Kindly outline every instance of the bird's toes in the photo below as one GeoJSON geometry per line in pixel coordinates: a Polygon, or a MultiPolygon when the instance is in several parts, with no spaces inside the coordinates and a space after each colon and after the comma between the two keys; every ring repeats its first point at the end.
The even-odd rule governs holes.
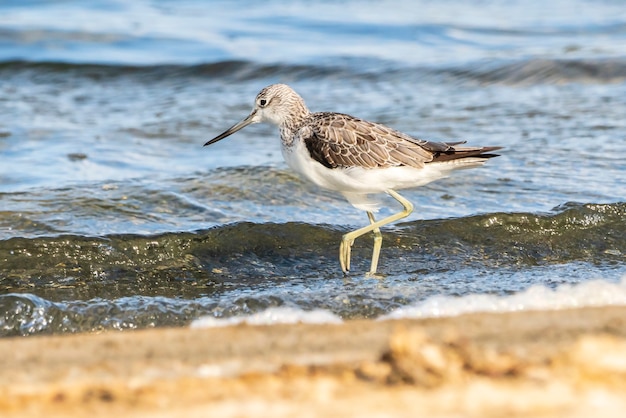
{"type": "Polygon", "coordinates": [[[350,269],[351,247],[354,241],[352,240],[342,240],[340,246],[340,253],[339,255],[341,267],[344,273],[347,273],[350,269]]]}

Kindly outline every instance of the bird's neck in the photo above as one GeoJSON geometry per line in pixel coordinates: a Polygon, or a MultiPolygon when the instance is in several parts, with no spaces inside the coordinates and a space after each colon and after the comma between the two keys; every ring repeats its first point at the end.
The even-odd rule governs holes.
{"type": "Polygon", "coordinates": [[[310,115],[310,112],[303,101],[299,101],[294,107],[291,113],[288,118],[283,119],[279,126],[280,134],[284,145],[288,146],[292,145],[298,131],[301,127],[306,118],[310,115]]]}

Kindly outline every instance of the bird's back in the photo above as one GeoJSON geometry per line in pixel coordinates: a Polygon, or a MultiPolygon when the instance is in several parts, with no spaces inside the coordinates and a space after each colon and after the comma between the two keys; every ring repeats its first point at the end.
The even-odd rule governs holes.
{"type": "Polygon", "coordinates": [[[342,168],[357,167],[374,169],[405,166],[421,168],[430,163],[441,163],[470,158],[490,158],[497,155],[488,153],[501,147],[476,147],[460,146],[466,142],[434,142],[415,138],[381,124],[368,121],[344,114],[329,112],[311,113],[302,123],[298,132],[312,158],[327,168],[342,168]]]}

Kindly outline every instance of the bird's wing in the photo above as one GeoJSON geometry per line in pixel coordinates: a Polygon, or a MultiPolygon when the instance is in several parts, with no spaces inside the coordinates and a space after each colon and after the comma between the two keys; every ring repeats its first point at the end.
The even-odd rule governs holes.
{"type": "Polygon", "coordinates": [[[343,114],[333,113],[314,113],[299,130],[299,135],[304,141],[312,157],[322,164],[330,168],[341,167],[345,168],[357,166],[367,168],[381,168],[397,166],[409,166],[420,168],[432,160],[439,153],[444,153],[453,150],[452,144],[426,141],[411,137],[380,124],[367,121],[343,114]]]}

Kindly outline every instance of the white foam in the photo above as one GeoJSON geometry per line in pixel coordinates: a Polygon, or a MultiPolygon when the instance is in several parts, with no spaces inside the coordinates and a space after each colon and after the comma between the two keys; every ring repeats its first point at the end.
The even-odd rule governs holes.
{"type": "Polygon", "coordinates": [[[343,322],[340,318],[329,311],[320,309],[309,311],[286,307],[275,307],[244,317],[216,318],[212,316],[201,317],[193,321],[190,326],[193,328],[203,328],[218,327],[236,325],[244,323],[251,325],[264,325],[287,324],[303,323],[314,324],[337,324],[343,322]]]}
{"type": "Polygon", "coordinates": [[[379,318],[380,320],[391,319],[445,317],[477,312],[508,312],[538,310],[554,310],[587,307],[626,305],[626,276],[618,283],[601,280],[594,280],[574,285],[560,285],[555,290],[539,285],[533,286],[522,292],[508,296],[503,296],[476,294],[458,297],[440,296],[433,297],[413,305],[400,308],[379,318]]]}
{"type": "MultiPolygon", "coordinates": [[[[533,286],[519,293],[507,296],[500,296],[484,294],[473,294],[459,297],[443,296],[435,296],[412,305],[402,307],[378,318],[378,320],[401,319],[412,319],[456,316],[469,313],[482,312],[490,313],[541,310],[553,310],[590,307],[626,305],[626,276],[619,282],[609,282],[605,280],[593,280],[573,285],[562,285],[554,289],[539,285],[533,286]]],[[[288,307],[275,307],[244,317],[217,318],[212,316],[202,317],[193,321],[190,326],[194,328],[205,328],[231,326],[240,324],[259,325],[294,324],[298,323],[321,324],[337,324],[342,322],[341,318],[327,310],[320,309],[309,311],[288,307]]]]}

